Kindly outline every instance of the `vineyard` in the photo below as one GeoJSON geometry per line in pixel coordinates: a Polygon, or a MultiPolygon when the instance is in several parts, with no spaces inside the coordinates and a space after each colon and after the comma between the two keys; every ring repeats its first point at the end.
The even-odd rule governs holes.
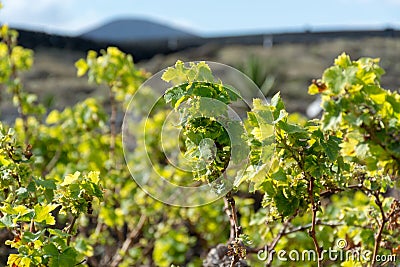
{"type": "Polygon", "coordinates": [[[315,120],[288,111],[279,92],[267,100],[261,87],[265,84],[252,81],[240,71],[222,64],[204,61],[185,63],[181,61],[153,75],[135,64],[132,56],[110,46],[100,52],[91,51],[75,63],[78,79],[86,79],[108,95],[106,106],[96,98],[89,98],[60,110],[41,104],[36,95],[27,91],[22,75],[34,65],[34,52],[18,45],[18,33],[3,25],[0,31],[0,78],[2,98],[9,98],[18,111],[18,116],[13,123],[2,122],[0,128],[0,266],[163,266],[400,266],[400,94],[396,91],[381,87],[381,76],[385,74],[378,59],[370,58],[351,59],[345,52],[334,59],[333,64],[309,85],[308,94],[321,96],[321,116],[315,120]],[[121,125],[119,117],[121,113],[126,114],[121,125]]]}

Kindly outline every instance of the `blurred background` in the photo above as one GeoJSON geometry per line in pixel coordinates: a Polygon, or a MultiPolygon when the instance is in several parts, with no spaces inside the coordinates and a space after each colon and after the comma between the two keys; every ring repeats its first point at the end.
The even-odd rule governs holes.
{"type": "MultiPolygon", "coordinates": [[[[27,90],[38,94],[42,102],[51,107],[62,108],[90,96],[103,98],[102,93],[106,91],[87,84],[84,79],[77,79],[74,62],[85,55],[88,50],[92,49],[97,51],[111,45],[117,46],[125,52],[131,53],[138,65],[153,73],[173,64],[177,60],[209,60],[227,64],[237,68],[246,73],[268,96],[280,90],[288,106],[288,110],[306,113],[314,98],[306,93],[307,88],[313,78],[320,77],[324,69],[332,64],[334,58],[344,51],[354,59],[365,56],[381,58],[381,63],[387,72],[382,82],[384,87],[395,90],[400,87],[400,80],[396,74],[400,73],[400,0],[361,0],[347,1],[343,0],[321,1],[314,0],[304,1],[218,1],[204,0],[190,3],[182,0],[166,1],[142,1],[128,0],[114,1],[38,0],[34,2],[25,0],[5,0],[0,15],[0,21],[20,30],[19,44],[35,51],[35,64],[31,71],[25,74],[24,78],[29,79],[27,90]]],[[[10,107],[3,106],[2,119],[13,118],[17,112],[10,107]]],[[[308,115],[313,117],[316,112],[311,110],[308,115]]]]}

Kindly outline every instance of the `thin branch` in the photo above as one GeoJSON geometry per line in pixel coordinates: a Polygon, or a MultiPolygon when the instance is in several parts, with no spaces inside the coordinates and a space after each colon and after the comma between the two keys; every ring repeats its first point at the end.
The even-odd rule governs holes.
{"type": "Polygon", "coordinates": [[[362,190],[367,192],[372,193],[372,191],[364,186],[365,185],[359,184],[351,184],[353,185],[349,185],[345,188],[330,188],[320,193],[321,198],[322,197],[326,197],[332,194],[345,191],[347,189],[362,190]]]}
{"type": "Polygon", "coordinates": [[[202,235],[202,234],[197,231],[196,227],[189,218],[184,220],[184,225],[185,225],[188,231],[189,235],[194,236],[195,236],[197,241],[196,240],[197,245],[203,248],[207,248],[207,241],[202,235]]]}
{"type": "MultiPolygon", "coordinates": [[[[230,265],[231,267],[235,266],[235,265],[241,258],[242,257],[240,253],[236,252],[236,250],[238,246],[242,249],[246,249],[246,248],[237,242],[239,238],[240,234],[242,234],[242,229],[239,225],[237,215],[237,211],[235,201],[232,195],[232,192],[228,192],[224,198],[224,201],[225,205],[224,209],[230,220],[230,236],[229,241],[231,245],[233,248],[233,254],[231,254],[232,257],[230,265]]],[[[226,176],[225,172],[223,176],[226,176]]]]}
{"type": "MultiPolygon", "coordinates": [[[[269,252],[270,254],[275,247],[280,239],[285,236],[294,233],[309,230],[312,225],[311,223],[304,225],[303,225],[296,227],[291,227],[289,221],[290,223],[289,219],[283,223],[283,226],[271,244],[266,246],[268,250],[268,254],[269,252]]],[[[344,223],[334,222],[324,222],[318,219],[317,218],[316,225],[325,226],[333,228],[344,225],[344,223]]],[[[252,247],[248,247],[246,248],[248,253],[258,253],[259,251],[264,249],[266,247],[260,247],[256,248],[252,247]]]]}
{"type": "Polygon", "coordinates": [[[372,126],[369,127],[363,124],[361,127],[362,128],[367,132],[370,137],[371,141],[375,142],[378,145],[394,160],[397,161],[398,165],[400,162],[400,157],[399,157],[389,149],[388,148],[386,143],[382,142],[382,141],[376,134],[377,129],[372,128],[372,126]]]}
{"type": "MultiPolygon", "coordinates": [[[[312,223],[308,224],[296,227],[289,230],[282,234],[285,235],[291,234],[293,233],[308,230],[312,227],[312,223]]],[[[337,223],[327,222],[323,222],[318,219],[317,220],[315,224],[315,225],[332,227],[332,228],[336,227],[341,226],[344,224],[342,223],[337,223]]]]}
{"type": "Polygon", "coordinates": [[[83,259],[83,260],[73,266],[78,266],[84,263],[85,261],[86,263],[86,259],[83,259]]]}
{"type": "MultiPolygon", "coordinates": [[[[372,259],[371,263],[371,267],[374,267],[376,263],[376,258],[378,254],[381,241],[385,225],[389,220],[389,219],[391,215],[390,213],[387,217],[383,208],[383,204],[379,197],[380,195],[379,191],[374,191],[368,188],[361,184],[357,184],[355,185],[351,185],[347,186],[348,189],[363,190],[361,191],[367,192],[371,194],[375,197],[375,202],[379,209],[381,214],[381,219],[382,219],[381,223],[379,223],[379,219],[375,218],[379,226],[378,231],[375,237],[375,241],[372,259]]],[[[333,192],[339,192],[344,191],[344,189],[336,188],[324,192],[325,194],[329,194],[333,192]]]]}
{"type": "MultiPolygon", "coordinates": [[[[274,249],[278,243],[281,238],[285,235],[286,230],[288,227],[292,219],[297,215],[297,210],[294,214],[287,219],[283,224],[281,229],[278,233],[273,240],[270,245],[267,246],[268,254],[269,256],[274,249]]],[[[271,266],[273,259],[273,257],[268,257],[268,259],[265,265],[266,267],[271,266]]]]}
{"type": "MultiPolygon", "coordinates": [[[[57,149],[53,157],[52,158],[45,167],[43,171],[42,172],[42,176],[44,177],[54,168],[61,156],[62,149],[60,148],[58,149],[57,149]]],[[[60,147],[64,146],[63,145],[63,143],[61,143],[60,147]]]]}
{"type": "Polygon", "coordinates": [[[381,224],[379,226],[378,232],[375,238],[375,241],[373,253],[371,265],[373,267],[375,266],[376,260],[378,254],[383,232],[385,225],[388,221],[388,217],[386,215],[384,210],[383,209],[383,204],[379,198],[379,192],[375,192],[377,193],[374,193],[375,201],[376,205],[378,206],[381,214],[382,220],[381,224]]]}
{"type": "Polygon", "coordinates": [[[123,257],[131,246],[135,239],[138,237],[142,230],[144,226],[147,219],[147,215],[142,215],[140,218],[138,223],[135,229],[132,230],[124,242],[121,248],[122,249],[117,250],[117,252],[114,256],[110,265],[110,267],[117,267],[123,259],[123,257]]]}
{"type": "Polygon", "coordinates": [[[71,237],[73,229],[73,228],[78,217],[79,216],[74,216],[72,219],[72,220],[68,228],[67,234],[70,235],[67,238],[67,246],[69,246],[70,245],[71,237]]]}
{"type": "Polygon", "coordinates": [[[228,217],[230,222],[230,230],[229,241],[230,241],[234,240],[235,236],[235,223],[233,219],[229,205],[229,203],[226,197],[223,198],[224,202],[224,210],[228,217]]]}
{"type": "Polygon", "coordinates": [[[33,233],[36,231],[35,226],[34,220],[32,219],[31,218],[30,228],[30,232],[33,233]]]}
{"type": "Polygon", "coordinates": [[[313,241],[314,245],[317,255],[318,259],[317,260],[317,266],[320,267],[321,265],[321,249],[320,249],[316,235],[315,226],[316,228],[316,223],[317,219],[316,214],[318,210],[318,205],[315,201],[314,196],[314,177],[310,176],[308,191],[308,192],[310,199],[312,211],[312,215],[311,230],[310,228],[309,234],[311,237],[313,241]]]}

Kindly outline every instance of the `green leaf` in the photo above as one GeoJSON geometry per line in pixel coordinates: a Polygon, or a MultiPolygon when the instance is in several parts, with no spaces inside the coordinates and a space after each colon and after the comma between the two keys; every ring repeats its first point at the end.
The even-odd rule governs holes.
{"type": "Polygon", "coordinates": [[[58,189],[57,188],[57,187],[54,181],[52,180],[39,180],[39,179],[35,181],[38,185],[43,187],[44,188],[54,190],[58,189]]]}
{"type": "Polygon", "coordinates": [[[213,82],[214,80],[214,76],[213,78],[212,72],[208,65],[204,62],[199,62],[197,65],[197,70],[198,74],[197,75],[196,80],[200,81],[204,81],[213,82]]]}
{"type": "Polygon", "coordinates": [[[96,171],[92,171],[88,173],[87,176],[87,177],[92,183],[97,184],[99,183],[100,177],[99,178],[100,172],[96,171]]]}
{"type": "Polygon", "coordinates": [[[275,123],[281,119],[280,116],[286,114],[281,112],[285,110],[285,106],[280,95],[280,92],[278,92],[272,97],[271,102],[271,107],[273,107],[272,112],[275,123]]]}
{"type": "Polygon", "coordinates": [[[29,196],[27,188],[23,187],[21,187],[17,189],[16,192],[19,197],[23,199],[24,198],[28,197],[29,196]]]}
{"type": "Polygon", "coordinates": [[[200,158],[201,158],[206,161],[208,161],[214,159],[216,151],[215,145],[213,140],[212,140],[208,138],[201,140],[201,141],[199,145],[200,158]]]}
{"type": "Polygon", "coordinates": [[[335,59],[334,64],[343,68],[350,66],[352,63],[350,57],[345,53],[343,53],[335,59]]]}
{"type": "Polygon", "coordinates": [[[386,101],[390,103],[393,109],[396,113],[400,113],[400,98],[399,96],[397,100],[393,95],[387,95],[386,97],[386,101]]]}
{"type": "Polygon", "coordinates": [[[50,204],[43,206],[39,204],[36,204],[34,207],[35,215],[33,220],[39,223],[44,223],[50,225],[54,225],[55,223],[55,218],[49,213],[59,206],[59,204],[50,204]]]}
{"type": "Polygon", "coordinates": [[[364,143],[359,143],[361,144],[358,144],[355,148],[356,155],[361,158],[365,158],[369,150],[369,148],[368,144],[364,143]]]}
{"type": "Polygon", "coordinates": [[[180,84],[184,82],[188,82],[190,81],[188,78],[193,75],[189,75],[192,71],[184,66],[184,64],[182,61],[178,60],[175,64],[175,66],[173,67],[169,67],[163,74],[161,78],[163,80],[167,82],[171,82],[176,85],[180,84]]]}
{"type": "Polygon", "coordinates": [[[201,115],[205,117],[212,117],[216,118],[220,116],[226,116],[227,112],[227,106],[223,103],[220,102],[220,101],[208,98],[200,98],[199,102],[198,103],[199,105],[197,109],[196,107],[196,114],[197,112],[201,113],[198,115],[201,115]]]}
{"type": "Polygon", "coordinates": [[[285,172],[284,169],[280,167],[279,170],[271,175],[271,178],[274,180],[285,182],[287,181],[287,177],[285,172]]]}
{"type": "Polygon", "coordinates": [[[251,246],[253,243],[253,242],[247,234],[241,234],[239,235],[239,239],[242,243],[243,241],[243,244],[247,246],[251,246]]]}
{"type": "Polygon", "coordinates": [[[24,232],[22,238],[23,241],[26,242],[33,242],[39,239],[42,235],[45,230],[41,230],[43,231],[39,231],[35,233],[29,232],[24,232]]]}
{"type": "Polygon", "coordinates": [[[298,199],[293,197],[291,198],[287,198],[285,195],[284,190],[283,192],[282,189],[277,192],[277,193],[274,197],[274,198],[278,212],[284,216],[288,216],[292,214],[297,209],[299,205],[299,201],[298,199]]]}
{"type": "Polygon", "coordinates": [[[79,171],[78,171],[73,174],[69,174],[65,176],[63,183],[61,183],[61,186],[69,185],[75,182],[79,179],[80,173],[79,171]]]}
{"type": "Polygon", "coordinates": [[[345,77],[342,74],[342,69],[338,66],[334,66],[329,68],[323,73],[323,82],[327,84],[329,88],[334,95],[340,94],[344,88],[344,86],[346,83],[345,77]]]}
{"type": "Polygon", "coordinates": [[[169,68],[163,73],[162,77],[161,77],[163,81],[169,82],[175,79],[177,76],[178,75],[176,69],[175,69],[171,67],[169,68]]]}
{"type": "Polygon", "coordinates": [[[60,252],[54,244],[51,243],[43,247],[44,251],[49,260],[49,267],[71,267],[75,266],[76,262],[77,253],[76,252],[73,248],[67,248],[62,252],[60,252]]]}
{"type": "Polygon", "coordinates": [[[241,97],[239,91],[233,87],[229,85],[223,85],[224,88],[228,94],[229,97],[232,102],[235,101],[241,97]]]}
{"type": "Polygon", "coordinates": [[[331,135],[327,141],[328,142],[321,142],[321,146],[322,146],[326,154],[331,161],[335,161],[338,156],[338,154],[340,150],[340,145],[339,147],[340,141],[340,139],[332,136],[331,135]]]}
{"type": "Polygon", "coordinates": [[[0,206],[0,211],[13,215],[17,215],[22,216],[27,214],[31,212],[32,210],[29,209],[23,205],[18,205],[13,207],[9,204],[8,203],[1,207],[0,206]]]}
{"type": "Polygon", "coordinates": [[[50,233],[50,235],[58,236],[56,237],[66,238],[72,235],[69,235],[71,234],[66,233],[61,230],[57,229],[53,229],[50,228],[46,230],[50,233]]]}
{"type": "Polygon", "coordinates": [[[58,110],[54,110],[52,111],[48,114],[48,115],[46,119],[46,123],[49,124],[53,124],[57,123],[60,119],[60,112],[58,110]]]}
{"type": "Polygon", "coordinates": [[[179,100],[186,95],[186,89],[185,89],[187,85],[185,84],[186,85],[181,85],[173,87],[169,89],[165,92],[164,98],[167,104],[171,102],[172,107],[176,108],[176,104],[178,101],[179,100]]]}
{"type": "Polygon", "coordinates": [[[4,227],[11,228],[16,226],[16,225],[13,221],[12,216],[8,214],[6,214],[1,218],[0,219],[0,228],[4,227]]]}
{"type": "Polygon", "coordinates": [[[290,134],[297,133],[307,133],[307,131],[305,129],[298,125],[289,123],[283,121],[279,121],[277,126],[286,132],[290,134]]]}
{"type": "Polygon", "coordinates": [[[75,249],[82,254],[88,257],[94,256],[93,255],[93,248],[89,243],[88,241],[82,238],[78,240],[77,240],[75,245],[75,249]]]}

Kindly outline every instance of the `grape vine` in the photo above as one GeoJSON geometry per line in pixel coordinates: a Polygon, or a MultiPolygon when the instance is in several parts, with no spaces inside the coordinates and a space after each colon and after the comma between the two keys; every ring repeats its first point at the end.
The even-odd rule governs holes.
{"type": "Polygon", "coordinates": [[[241,99],[241,92],[222,82],[205,62],[186,64],[180,61],[163,72],[162,79],[171,85],[159,100],[149,88],[139,87],[151,75],[135,65],[132,58],[113,46],[99,52],[90,51],[86,58],[76,62],[78,77],[87,75],[89,82],[104,85],[109,95],[109,110],[97,99],[89,98],[63,110],[49,110],[39,104],[36,96],[25,91],[21,73],[29,70],[33,63],[33,51],[17,45],[18,33],[3,25],[0,31],[0,82],[4,92],[12,97],[19,116],[12,125],[0,123],[0,242],[0,264],[11,266],[202,266],[261,266],[391,266],[392,261],[380,261],[378,255],[395,256],[400,260],[400,204],[398,196],[400,163],[400,96],[398,92],[381,88],[380,79],[384,72],[377,59],[365,58],[353,60],[346,54],[341,54],[319,79],[315,79],[308,88],[309,94],[321,94],[323,113],[321,118],[309,120],[297,114],[289,114],[278,92],[269,102],[255,98],[241,120],[231,117],[229,107],[241,99]],[[194,184],[213,184],[212,190],[218,194],[229,188],[224,197],[208,205],[191,208],[167,206],[147,195],[132,178],[130,174],[153,178],[144,160],[149,154],[154,169],[172,182],[194,184]],[[146,145],[134,147],[132,155],[124,158],[122,136],[117,119],[127,107],[133,95],[141,101],[137,108],[138,115],[146,114],[147,103],[155,104],[149,116],[140,118],[130,130],[135,134],[136,143],[146,145]],[[317,257],[299,262],[288,262],[276,257],[273,251],[312,250],[317,257]],[[338,241],[344,242],[343,251],[353,253],[372,252],[365,257],[332,261],[323,251],[337,247],[338,241]],[[174,169],[165,153],[177,146],[182,150],[177,160],[189,162],[190,172],[174,169]],[[179,124],[172,126],[164,125],[170,113],[178,114],[179,124]],[[244,165],[240,174],[229,171],[230,164],[244,165]],[[261,260],[260,251],[271,256],[261,260]],[[175,127],[181,130],[179,137],[174,134],[175,127]]]}

